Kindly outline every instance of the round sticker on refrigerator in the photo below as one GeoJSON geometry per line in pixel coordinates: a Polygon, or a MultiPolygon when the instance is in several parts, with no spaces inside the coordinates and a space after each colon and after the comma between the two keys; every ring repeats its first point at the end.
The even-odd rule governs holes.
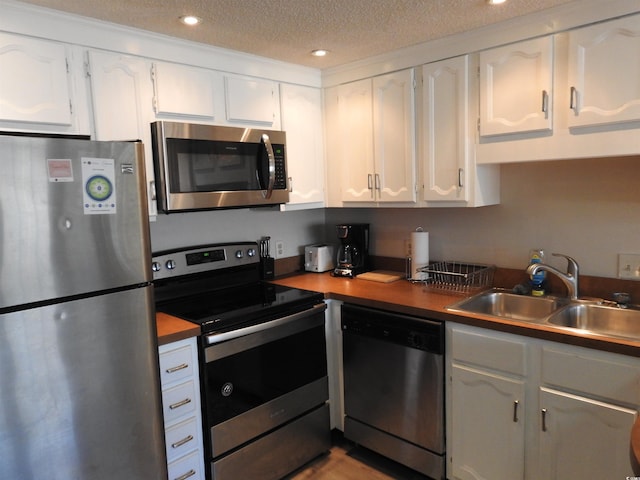
{"type": "Polygon", "coordinates": [[[113,189],[112,184],[110,180],[104,176],[100,175],[96,175],[89,178],[87,182],[85,187],[86,191],[90,198],[97,201],[103,201],[110,197],[113,193],[113,189]]]}

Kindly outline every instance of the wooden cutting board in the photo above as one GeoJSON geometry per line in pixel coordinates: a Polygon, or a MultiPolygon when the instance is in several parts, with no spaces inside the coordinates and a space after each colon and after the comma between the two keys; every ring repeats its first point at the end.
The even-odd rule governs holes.
{"type": "Polygon", "coordinates": [[[373,271],[364,273],[356,276],[356,278],[366,280],[374,281],[384,283],[390,283],[398,280],[404,277],[404,274],[398,272],[379,270],[375,270],[373,271]]]}

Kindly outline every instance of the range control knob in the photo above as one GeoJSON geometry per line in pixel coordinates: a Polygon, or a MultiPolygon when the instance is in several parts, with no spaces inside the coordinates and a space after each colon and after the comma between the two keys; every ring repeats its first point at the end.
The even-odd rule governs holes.
{"type": "Polygon", "coordinates": [[[244,252],[241,250],[237,250],[235,253],[235,257],[239,259],[243,258],[244,256],[244,252]]]}
{"type": "Polygon", "coordinates": [[[172,270],[176,268],[176,263],[174,260],[170,259],[166,261],[165,265],[168,270],[172,270]]]}
{"type": "Polygon", "coordinates": [[[153,272],[157,272],[161,270],[162,266],[159,262],[154,262],[156,261],[152,262],[152,270],[153,272]]]}
{"type": "Polygon", "coordinates": [[[250,257],[254,257],[256,254],[256,250],[253,248],[249,248],[247,251],[247,255],[250,257]]]}

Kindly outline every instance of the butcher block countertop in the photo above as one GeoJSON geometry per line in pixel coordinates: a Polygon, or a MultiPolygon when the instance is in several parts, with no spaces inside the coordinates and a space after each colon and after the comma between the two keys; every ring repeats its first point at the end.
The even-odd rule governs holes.
{"type": "MultiPolygon", "coordinates": [[[[427,288],[422,284],[400,280],[388,283],[359,279],[334,277],[327,273],[302,273],[274,280],[273,283],[320,292],[328,299],[334,299],[355,304],[444,321],[449,321],[537,338],[617,353],[640,357],[640,341],[632,341],[618,338],[567,332],[550,326],[505,319],[497,319],[493,317],[475,314],[461,314],[448,312],[445,307],[462,299],[461,294],[454,294],[427,288]]],[[[199,335],[199,327],[191,323],[163,313],[156,314],[159,345],[199,335]]]]}
{"type": "Polygon", "coordinates": [[[162,345],[196,336],[200,333],[200,328],[198,325],[158,311],[156,314],[156,321],[158,340],[158,344],[162,345]]]}
{"type": "Polygon", "coordinates": [[[634,341],[618,338],[567,332],[550,326],[492,317],[483,315],[451,313],[446,310],[447,305],[460,301],[464,296],[428,288],[421,284],[400,280],[389,283],[384,283],[367,280],[334,277],[327,273],[301,273],[301,274],[274,280],[273,283],[304,289],[322,292],[327,299],[334,299],[356,304],[445,321],[449,321],[537,338],[633,356],[640,357],[640,341],[634,341]]]}

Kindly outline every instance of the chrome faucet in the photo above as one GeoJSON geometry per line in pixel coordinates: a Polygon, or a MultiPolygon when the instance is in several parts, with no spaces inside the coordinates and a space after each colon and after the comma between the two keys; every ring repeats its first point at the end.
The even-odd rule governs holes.
{"type": "Polygon", "coordinates": [[[566,258],[568,262],[567,272],[566,274],[548,265],[541,263],[532,263],[527,267],[526,271],[529,276],[532,276],[540,270],[546,271],[554,274],[561,279],[568,291],[568,295],[571,300],[577,300],[579,293],[578,282],[579,268],[577,262],[572,258],[563,254],[553,253],[552,255],[566,258]]]}

